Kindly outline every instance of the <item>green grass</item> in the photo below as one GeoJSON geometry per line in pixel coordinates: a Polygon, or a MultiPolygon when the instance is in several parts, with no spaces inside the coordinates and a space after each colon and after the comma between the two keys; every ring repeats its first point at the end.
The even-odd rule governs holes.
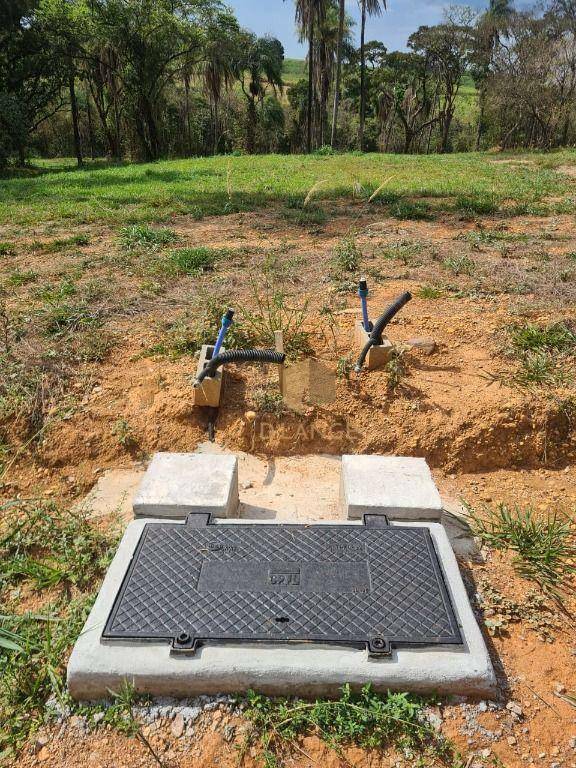
{"type": "Polygon", "coordinates": [[[254,730],[247,738],[241,756],[258,737],[262,763],[268,768],[274,768],[292,763],[291,752],[297,751],[298,739],[314,733],[341,756],[343,747],[351,744],[370,749],[381,749],[392,746],[402,751],[446,759],[454,757],[450,743],[437,733],[424,715],[425,699],[406,693],[377,694],[368,684],[357,693],[353,693],[349,685],[344,685],[339,699],[309,702],[299,699],[271,699],[249,690],[246,699],[245,715],[253,724],[254,730]]]}
{"type": "Polygon", "coordinates": [[[306,76],[307,70],[307,65],[305,60],[301,59],[285,58],[283,64],[282,76],[283,80],[286,85],[291,85],[295,83],[306,76]]]}
{"type": "Polygon", "coordinates": [[[552,386],[567,383],[573,378],[571,361],[576,350],[576,334],[572,328],[562,321],[546,326],[530,323],[510,325],[507,329],[507,352],[519,361],[520,367],[514,378],[515,382],[523,386],[542,385],[552,386]]]}
{"type": "Polygon", "coordinates": [[[115,536],[112,532],[104,533],[90,521],[85,513],[71,513],[48,502],[35,503],[12,501],[0,506],[0,603],[2,607],[0,618],[0,762],[14,756],[32,732],[46,721],[46,701],[51,695],[60,700],[65,699],[65,662],[70,648],[80,632],[92,602],[92,592],[109,563],[114,549],[115,536]],[[41,611],[37,613],[17,613],[12,610],[12,601],[18,600],[23,584],[35,591],[50,590],[49,597],[44,597],[41,611]]]}
{"type": "Polygon", "coordinates": [[[568,581],[576,574],[576,528],[573,520],[557,513],[550,513],[540,516],[530,509],[524,510],[517,508],[511,509],[502,503],[495,509],[489,509],[481,516],[469,509],[474,532],[485,543],[497,550],[511,550],[514,554],[514,566],[521,575],[536,582],[543,588],[553,592],[569,587],[568,581]]]}
{"type": "MultiPolygon", "coordinates": [[[[522,206],[524,211],[547,206],[542,201],[546,196],[567,193],[571,188],[569,179],[556,173],[553,167],[566,163],[576,163],[576,152],[564,151],[552,154],[534,153],[522,156],[533,160],[533,165],[510,165],[492,162],[494,156],[483,153],[440,155],[341,154],[335,155],[272,155],[183,159],[144,164],[88,166],[82,170],[66,168],[65,162],[46,164],[37,172],[0,179],[0,223],[15,226],[56,222],[74,225],[99,222],[120,225],[162,221],[175,214],[218,215],[275,204],[302,202],[313,185],[323,181],[314,198],[346,198],[353,201],[360,185],[368,196],[388,179],[386,186],[387,194],[402,198],[430,198],[430,208],[453,209],[455,204],[480,212],[497,205],[522,206]]],[[[400,198],[393,204],[393,215],[410,216],[426,215],[424,204],[400,198]]]]}
{"type": "Polygon", "coordinates": [[[531,352],[545,351],[556,352],[568,352],[576,350],[576,333],[563,322],[559,322],[547,326],[543,326],[531,323],[521,325],[515,324],[509,327],[508,331],[512,348],[516,352],[520,354],[531,352]]]}
{"type": "Polygon", "coordinates": [[[354,272],[358,270],[362,254],[357,244],[354,234],[350,233],[339,241],[334,249],[333,260],[334,266],[338,273],[347,272],[354,272]]]}
{"type": "Polygon", "coordinates": [[[120,242],[123,248],[128,251],[143,248],[156,249],[168,244],[175,242],[178,238],[177,234],[172,230],[167,228],[161,228],[155,229],[145,225],[135,225],[125,227],[120,230],[120,242]]]}
{"type": "Polygon", "coordinates": [[[158,270],[166,274],[176,276],[183,275],[197,275],[203,272],[212,270],[218,258],[222,257],[227,253],[226,249],[214,249],[206,247],[197,247],[193,248],[182,248],[169,251],[163,259],[158,262],[158,270]]]}

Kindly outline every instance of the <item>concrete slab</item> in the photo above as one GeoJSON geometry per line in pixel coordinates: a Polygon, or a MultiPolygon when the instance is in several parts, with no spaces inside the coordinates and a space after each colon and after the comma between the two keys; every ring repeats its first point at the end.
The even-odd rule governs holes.
{"type": "Polygon", "coordinates": [[[133,469],[116,469],[108,470],[99,477],[96,484],[90,491],[73,509],[86,511],[91,517],[101,517],[112,514],[118,515],[122,519],[128,521],[133,517],[132,505],[134,496],[144,475],[144,469],[135,468],[133,469]]]}
{"type": "Polygon", "coordinates": [[[217,517],[229,517],[236,514],[239,502],[238,491],[238,473],[237,460],[234,455],[203,455],[187,453],[155,453],[144,476],[134,499],[133,508],[135,517],[145,517],[184,518],[192,512],[211,512],[217,517]]]}
{"type": "Polygon", "coordinates": [[[342,460],[342,468],[340,488],[340,498],[343,514],[350,519],[359,519],[365,514],[384,514],[393,519],[404,520],[440,520],[442,513],[442,502],[428,466],[424,458],[368,455],[343,455],[342,460]]]}
{"type": "MultiPolygon", "coordinates": [[[[229,644],[203,646],[194,656],[180,657],[171,655],[169,644],[102,643],[101,633],[146,521],[136,520],[128,526],[90,615],[72,653],[68,666],[68,687],[74,699],[87,700],[106,698],[126,680],[134,684],[138,691],[155,695],[185,696],[243,691],[250,687],[272,695],[298,694],[303,696],[334,695],[342,684],[362,685],[369,682],[378,690],[407,690],[416,692],[489,697],[495,693],[496,679],[487,649],[471,608],[455,557],[444,528],[438,523],[424,523],[430,530],[442,567],[464,640],[463,646],[438,646],[433,649],[398,649],[385,659],[369,658],[365,650],[310,644],[290,646],[229,644]]],[[[241,521],[229,520],[230,525],[241,521]]]]}

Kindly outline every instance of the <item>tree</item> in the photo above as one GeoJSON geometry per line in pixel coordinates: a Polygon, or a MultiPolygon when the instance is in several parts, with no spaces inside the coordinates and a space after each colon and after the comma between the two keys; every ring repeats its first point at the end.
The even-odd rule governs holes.
{"type": "Polygon", "coordinates": [[[30,136],[39,126],[61,108],[64,103],[59,94],[63,83],[62,73],[55,67],[49,43],[42,34],[36,16],[37,0],[11,0],[0,4],[0,165],[4,164],[13,153],[17,154],[20,163],[24,163],[30,136]]]}
{"type": "Polygon", "coordinates": [[[338,32],[336,56],[336,73],[334,93],[331,138],[331,147],[335,149],[339,107],[341,94],[341,76],[343,48],[344,23],[345,17],[345,0],[339,0],[338,28],[338,32]]]}
{"type": "Polygon", "coordinates": [[[205,55],[201,67],[204,87],[210,99],[213,112],[213,154],[217,154],[219,139],[219,105],[223,88],[228,88],[238,75],[236,64],[240,58],[239,49],[241,42],[240,28],[236,19],[231,15],[222,14],[216,20],[207,30],[207,39],[205,55]]]}
{"type": "Polygon", "coordinates": [[[478,91],[479,114],[475,149],[480,149],[482,135],[485,127],[485,117],[487,85],[496,47],[499,43],[501,35],[507,33],[507,27],[513,11],[511,0],[489,0],[489,5],[487,10],[477,21],[474,32],[474,41],[471,59],[471,72],[478,91]]]}
{"type": "Polygon", "coordinates": [[[126,107],[137,135],[144,160],[154,160],[161,156],[163,147],[160,126],[160,115],[167,86],[176,80],[183,71],[197,67],[204,57],[207,28],[217,23],[223,12],[217,0],[89,0],[93,10],[95,34],[102,44],[108,43],[117,54],[118,69],[114,72],[122,82],[126,107]]]}
{"type": "Polygon", "coordinates": [[[360,61],[360,106],[359,129],[359,149],[364,152],[364,135],[366,111],[366,70],[365,47],[365,34],[367,15],[376,16],[381,15],[382,11],[386,9],[386,0],[359,0],[361,11],[360,61]]]}
{"type": "Polygon", "coordinates": [[[445,23],[431,27],[421,27],[409,37],[408,46],[416,52],[423,54],[436,75],[440,86],[439,93],[442,102],[439,109],[441,129],[440,151],[445,152],[449,150],[450,130],[456,106],[456,100],[463,76],[466,71],[472,46],[472,30],[469,23],[470,18],[466,9],[452,18],[448,17],[445,23]]]}
{"type": "Polygon", "coordinates": [[[246,125],[246,151],[250,154],[255,153],[255,131],[257,120],[257,112],[256,105],[262,102],[269,86],[275,93],[283,88],[282,71],[284,56],[284,50],[282,45],[277,39],[268,37],[258,38],[251,33],[246,32],[240,48],[242,52],[236,66],[242,90],[247,102],[246,125]]]}
{"type": "Polygon", "coordinates": [[[301,37],[306,37],[308,41],[308,70],[307,117],[306,150],[310,154],[312,147],[312,121],[314,97],[314,67],[315,63],[314,56],[315,29],[323,20],[325,15],[327,0],[296,0],[296,22],[301,31],[301,37]]]}

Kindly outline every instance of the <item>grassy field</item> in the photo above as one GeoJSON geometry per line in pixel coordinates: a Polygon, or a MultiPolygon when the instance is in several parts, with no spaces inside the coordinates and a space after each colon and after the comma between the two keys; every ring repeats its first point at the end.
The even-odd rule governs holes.
{"type": "Polygon", "coordinates": [[[164,220],[174,215],[185,214],[199,218],[277,204],[299,208],[313,186],[313,199],[368,199],[377,188],[382,187],[373,203],[399,205],[412,206],[415,215],[437,210],[460,210],[491,214],[504,205],[509,212],[531,213],[570,212],[575,208],[571,197],[555,203],[546,199],[570,192],[569,179],[554,170],[558,165],[576,163],[576,152],[565,151],[552,154],[512,155],[507,157],[481,153],[417,156],[370,154],[240,156],[161,161],[156,163],[113,166],[100,165],[72,171],[65,161],[50,162],[21,176],[0,180],[0,225],[23,226],[52,222],[74,225],[98,222],[117,224],[164,220]]]}
{"type": "Polygon", "coordinates": [[[305,60],[297,59],[287,58],[284,60],[283,73],[283,79],[286,85],[292,85],[302,78],[306,76],[307,66],[305,60]]]}

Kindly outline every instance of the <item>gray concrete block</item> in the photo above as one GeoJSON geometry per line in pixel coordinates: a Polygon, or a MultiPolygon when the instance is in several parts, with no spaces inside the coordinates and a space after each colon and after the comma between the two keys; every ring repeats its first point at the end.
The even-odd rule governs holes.
{"type": "MultiPolygon", "coordinates": [[[[394,346],[387,337],[383,336],[381,345],[372,346],[368,352],[364,366],[368,370],[373,370],[384,367],[391,358],[394,350],[394,346]]],[[[356,320],[354,328],[354,342],[359,354],[369,339],[369,335],[365,330],[361,320],[356,320]]]]}
{"type": "MultiPolygon", "coordinates": [[[[348,682],[356,686],[371,683],[378,690],[403,690],[427,693],[490,697],[496,692],[496,679],[485,643],[471,608],[455,557],[443,527],[436,523],[423,523],[429,529],[436,548],[464,641],[463,646],[437,646],[432,650],[424,648],[396,649],[389,658],[369,658],[365,650],[330,645],[216,644],[202,646],[194,656],[180,657],[171,655],[169,644],[105,643],[100,639],[102,631],[135,549],[146,521],[138,520],[128,526],[90,615],[76,643],[68,664],[68,688],[74,699],[87,700],[106,698],[127,679],[142,693],[183,697],[200,694],[231,693],[253,688],[271,695],[300,695],[309,697],[336,694],[341,686],[348,682]]],[[[332,521],[327,524],[345,524],[332,521]]]]}
{"type": "Polygon", "coordinates": [[[439,520],[442,513],[442,502],[426,461],[422,458],[369,455],[343,455],[342,460],[342,468],[340,490],[340,502],[344,515],[350,519],[359,519],[365,514],[387,514],[391,519],[406,520],[439,520]]]}
{"type": "Polygon", "coordinates": [[[133,502],[134,517],[145,517],[184,518],[191,512],[209,512],[218,517],[230,517],[236,514],[239,502],[237,459],[234,455],[226,455],[179,453],[155,453],[140,485],[133,502]]]}

